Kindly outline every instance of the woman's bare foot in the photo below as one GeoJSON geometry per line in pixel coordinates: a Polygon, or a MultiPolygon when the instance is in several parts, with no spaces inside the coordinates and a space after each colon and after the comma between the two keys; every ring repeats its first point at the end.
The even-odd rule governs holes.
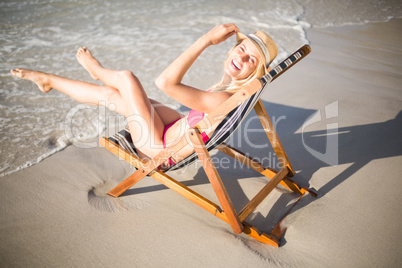
{"type": "Polygon", "coordinates": [[[11,74],[16,77],[34,82],[39,88],[43,93],[48,93],[52,88],[49,83],[48,80],[49,80],[47,76],[48,74],[42,72],[36,71],[31,71],[31,70],[16,68],[18,69],[11,69],[11,74]]]}
{"type": "Polygon", "coordinates": [[[93,57],[90,51],[85,47],[80,47],[77,52],[76,56],[78,61],[91,76],[94,80],[99,80],[99,79],[95,74],[95,68],[103,66],[97,61],[95,57],[93,57]]]}

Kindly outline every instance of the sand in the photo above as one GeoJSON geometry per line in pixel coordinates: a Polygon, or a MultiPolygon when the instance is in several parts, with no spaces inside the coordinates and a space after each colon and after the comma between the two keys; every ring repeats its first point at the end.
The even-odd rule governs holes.
{"type": "MultiPolygon", "coordinates": [[[[83,149],[71,146],[36,165],[4,177],[0,178],[0,267],[7,267],[271,267],[402,267],[401,241],[402,237],[401,221],[402,127],[402,35],[402,19],[385,23],[372,23],[361,26],[309,29],[307,34],[314,52],[272,84],[262,98],[269,114],[278,119],[277,130],[297,174],[294,179],[300,183],[315,188],[321,195],[316,199],[306,195],[284,222],[288,227],[279,249],[259,243],[243,235],[234,235],[229,226],[172,191],[149,178],[144,179],[118,199],[105,196],[105,192],[129,175],[133,169],[103,148],[83,149]],[[326,138],[331,146],[326,149],[326,138]]],[[[237,210],[262,186],[263,178],[248,169],[242,170],[238,165],[233,168],[219,168],[237,210]]],[[[251,216],[250,221],[268,233],[272,227],[271,215],[274,219],[294,196],[275,189],[274,195],[280,202],[269,211],[270,200],[259,212],[251,216]]],[[[198,165],[171,174],[187,185],[213,199],[213,193],[198,165]]],[[[242,143],[242,148],[262,158],[264,153],[242,143]]],[[[256,133],[257,137],[264,138],[263,133],[256,133]]]]}

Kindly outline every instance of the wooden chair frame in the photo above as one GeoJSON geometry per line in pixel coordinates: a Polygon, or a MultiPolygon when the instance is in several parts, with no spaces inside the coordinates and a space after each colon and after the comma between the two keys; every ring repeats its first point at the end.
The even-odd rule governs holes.
{"type": "Polygon", "coordinates": [[[201,207],[232,226],[234,233],[239,234],[243,232],[253,238],[263,243],[278,247],[280,243],[280,239],[286,230],[281,224],[283,220],[306,192],[313,196],[317,196],[316,192],[310,189],[300,187],[297,183],[290,179],[295,173],[270,119],[261,101],[257,101],[254,107],[263,128],[277,156],[281,167],[279,171],[264,167],[254,159],[224,143],[216,147],[222,152],[245,164],[270,179],[266,184],[244,207],[241,211],[237,213],[226,189],[206,147],[201,135],[203,131],[210,137],[222,120],[222,116],[227,114],[263,87],[261,80],[256,79],[236,93],[223,104],[192,128],[185,133],[186,137],[174,145],[163,150],[150,161],[146,162],[123,148],[106,137],[100,138],[100,144],[138,169],[131,175],[107,194],[117,197],[143,178],[148,175],[201,207]],[[220,206],[182,184],[158,169],[160,165],[190,142],[194,148],[219,201],[220,206]],[[263,233],[245,221],[246,219],[279,183],[294,192],[300,194],[300,198],[292,206],[274,228],[270,234],[263,233]]]}

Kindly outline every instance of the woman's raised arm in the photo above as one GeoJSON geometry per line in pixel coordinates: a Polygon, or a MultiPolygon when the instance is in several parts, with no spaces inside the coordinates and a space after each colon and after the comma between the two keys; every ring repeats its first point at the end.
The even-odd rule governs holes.
{"type": "Polygon", "coordinates": [[[223,24],[215,27],[206,34],[201,37],[185,51],[163,71],[161,75],[156,79],[155,83],[157,87],[182,104],[186,106],[200,111],[207,112],[226,100],[230,94],[225,92],[216,92],[217,94],[210,94],[192,87],[182,84],[182,80],[185,74],[194,62],[206,48],[212,45],[219,44],[240,30],[233,24],[223,24]]]}

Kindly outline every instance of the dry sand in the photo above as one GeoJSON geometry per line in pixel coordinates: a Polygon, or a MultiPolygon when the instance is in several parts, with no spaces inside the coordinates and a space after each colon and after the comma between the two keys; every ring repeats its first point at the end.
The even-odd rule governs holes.
{"type": "MultiPolygon", "coordinates": [[[[401,245],[402,163],[402,93],[402,20],[394,20],[388,23],[372,23],[367,25],[307,30],[314,52],[274,83],[262,98],[270,115],[279,119],[277,129],[297,174],[295,180],[318,190],[320,194],[318,200],[306,195],[286,221],[287,228],[280,249],[258,243],[244,235],[234,235],[229,226],[180,196],[149,178],[144,179],[118,200],[103,194],[132,171],[128,165],[103,148],[82,149],[72,146],[34,166],[4,177],[0,178],[0,267],[189,267],[311,267],[402,267],[401,245]],[[338,128],[338,136],[327,135],[327,127],[338,128]],[[330,136],[334,145],[325,151],[326,139],[330,136]],[[337,166],[330,157],[339,152],[337,166]],[[321,112],[307,122],[316,111],[321,112]]],[[[263,179],[250,170],[242,170],[237,166],[231,169],[219,169],[237,210],[262,186],[263,179]]],[[[294,196],[277,190],[273,193],[278,202],[269,213],[269,200],[259,212],[252,214],[250,221],[268,233],[272,227],[271,217],[276,217],[294,196]]],[[[198,166],[174,173],[183,183],[212,198],[212,191],[198,166]]],[[[242,149],[260,157],[264,154],[243,144],[242,149]]],[[[257,133],[258,137],[264,138],[263,133],[257,133]]]]}

